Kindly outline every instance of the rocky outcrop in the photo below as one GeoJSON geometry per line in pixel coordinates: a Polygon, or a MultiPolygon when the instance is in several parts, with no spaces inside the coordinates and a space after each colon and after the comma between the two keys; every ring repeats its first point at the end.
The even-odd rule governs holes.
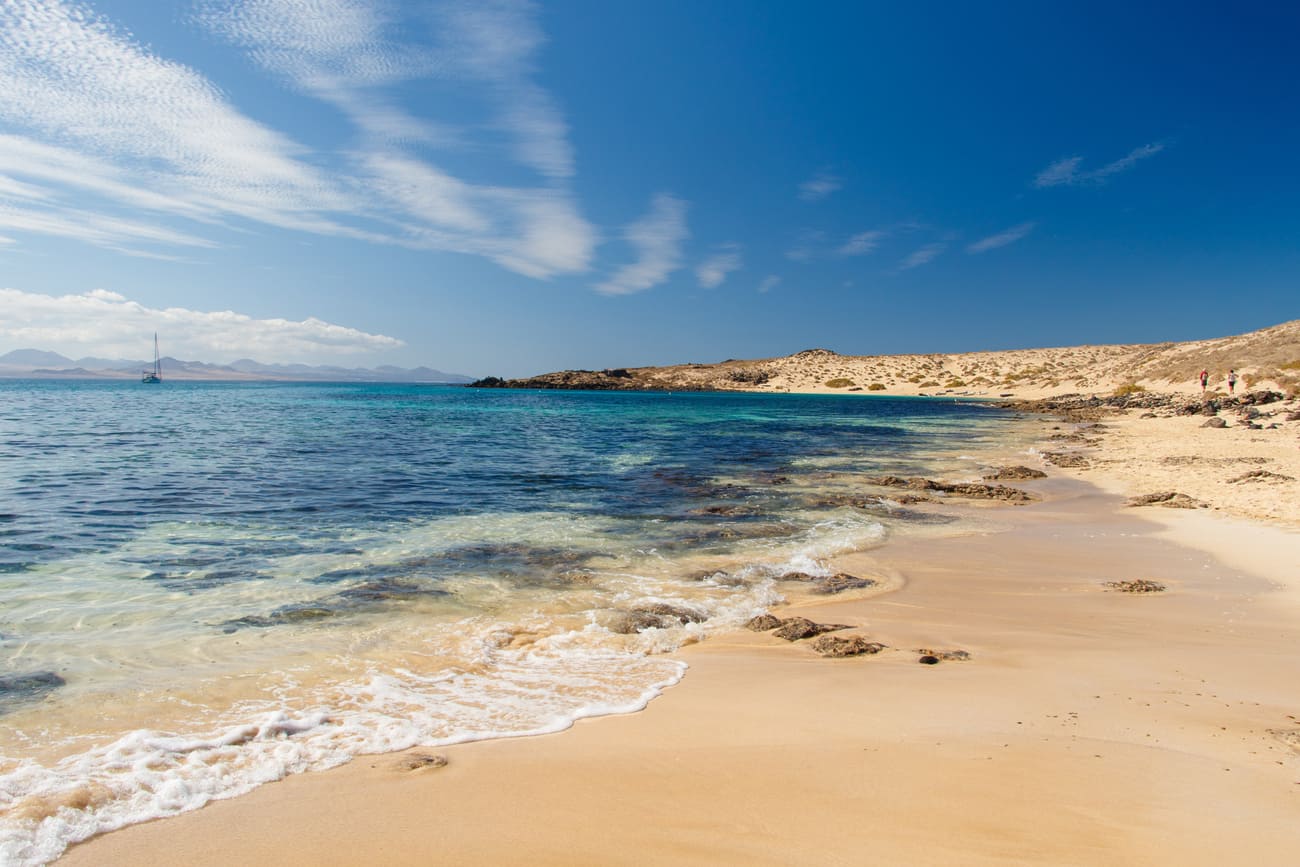
{"type": "Polygon", "coordinates": [[[625,611],[616,612],[608,627],[613,632],[620,634],[634,634],[653,628],[661,629],[678,627],[688,623],[700,623],[706,619],[704,614],[693,609],[662,603],[638,607],[625,611]]]}
{"type": "Polygon", "coordinates": [[[1228,480],[1228,484],[1237,484],[1251,482],[1278,482],[1295,481],[1294,478],[1286,475],[1263,470],[1255,470],[1228,480]]]}
{"type": "Polygon", "coordinates": [[[812,644],[813,649],[822,656],[833,658],[841,658],[876,654],[885,649],[887,645],[871,641],[860,635],[841,636],[835,635],[823,635],[815,640],[812,644]]]}
{"type": "Polygon", "coordinates": [[[1103,583],[1106,587],[1120,592],[1137,594],[1163,592],[1166,588],[1164,584],[1148,579],[1136,579],[1132,580],[1110,581],[1103,583]]]}
{"type": "Polygon", "coordinates": [[[1023,466],[1009,466],[997,468],[994,472],[982,476],[985,481],[1006,481],[1027,480],[1045,478],[1047,474],[1043,471],[1023,466]]]}
{"type": "Polygon", "coordinates": [[[793,617],[781,621],[781,625],[772,634],[787,641],[795,641],[821,635],[828,632],[832,632],[852,628],[846,624],[821,624],[802,617],[793,617]]]}
{"type": "Polygon", "coordinates": [[[758,632],[769,631],[780,627],[782,623],[781,619],[767,613],[763,613],[750,619],[745,625],[747,629],[758,632]]]}
{"type": "Polygon", "coordinates": [[[968,651],[959,649],[947,650],[939,650],[923,648],[916,651],[920,656],[919,661],[924,664],[936,664],[941,661],[967,661],[972,657],[968,651]]]}
{"type": "Polygon", "coordinates": [[[914,490],[939,492],[947,495],[975,499],[987,499],[1021,504],[1033,501],[1034,497],[1023,490],[1000,485],[991,485],[976,483],[948,483],[917,477],[903,477],[888,475],[879,477],[869,477],[864,479],[865,483],[883,487],[899,487],[914,490]]]}
{"type": "Polygon", "coordinates": [[[1200,425],[1200,427],[1207,428],[1226,428],[1227,424],[1225,420],[1216,416],[1208,419],[1200,425]]]}
{"type": "Polygon", "coordinates": [[[1137,496],[1130,498],[1125,505],[1130,507],[1145,506],[1158,506],[1170,508],[1207,508],[1209,504],[1179,492],[1171,491],[1163,491],[1137,496]]]}
{"type": "Polygon", "coordinates": [[[873,579],[854,576],[846,573],[838,573],[827,578],[819,579],[813,582],[812,592],[821,595],[834,595],[848,590],[868,588],[877,584],[873,579]]]}

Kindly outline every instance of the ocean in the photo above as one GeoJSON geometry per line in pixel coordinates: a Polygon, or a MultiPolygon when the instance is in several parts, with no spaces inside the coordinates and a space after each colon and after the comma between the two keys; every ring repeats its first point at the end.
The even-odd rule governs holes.
{"type": "Polygon", "coordinates": [[[792,570],[825,575],[834,556],[876,547],[899,533],[954,532],[942,510],[919,510],[872,498],[861,477],[888,473],[968,480],[987,467],[980,455],[1013,448],[1025,435],[1007,411],[955,400],[705,393],[540,392],[375,384],[118,383],[0,380],[0,864],[43,864],[93,834],[201,806],[291,774],[337,766],[358,755],[562,730],[581,717],[635,711],[683,677],[685,666],[670,651],[738,626],[782,600],[777,577],[792,570]]]}

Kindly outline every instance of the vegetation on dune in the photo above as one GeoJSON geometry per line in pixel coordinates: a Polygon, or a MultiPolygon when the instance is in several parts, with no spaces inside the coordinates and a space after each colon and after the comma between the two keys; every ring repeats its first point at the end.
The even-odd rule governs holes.
{"type": "Polygon", "coordinates": [[[855,385],[853,380],[841,377],[828,380],[824,383],[827,388],[845,388],[855,385]]]}

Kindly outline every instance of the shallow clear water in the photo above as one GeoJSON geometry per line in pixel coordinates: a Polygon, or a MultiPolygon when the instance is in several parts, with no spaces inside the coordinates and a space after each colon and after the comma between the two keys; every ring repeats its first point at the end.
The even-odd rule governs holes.
{"type": "Polygon", "coordinates": [[[940,401],[834,396],[483,391],[435,386],[0,381],[0,862],[42,863],[91,833],[195,807],[297,771],[334,766],[360,753],[561,729],[582,716],[636,709],[681,676],[683,665],[662,653],[736,625],[778,600],[773,577],[791,569],[820,572],[831,555],[878,545],[907,515],[894,508],[835,507],[829,494],[858,492],[865,473],[970,476],[981,467],[971,456],[1009,436],[1010,419],[996,409],[940,401]],[[639,632],[628,627],[628,610],[666,603],[691,612],[639,632]]]}

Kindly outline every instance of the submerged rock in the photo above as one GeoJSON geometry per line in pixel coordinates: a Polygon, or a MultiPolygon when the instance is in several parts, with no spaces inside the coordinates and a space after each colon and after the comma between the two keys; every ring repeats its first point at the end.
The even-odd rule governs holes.
{"type": "Polygon", "coordinates": [[[861,635],[844,636],[824,635],[816,639],[812,644],[813,649],[823,656],[834,658],[841,658],[861,655],[876,654],[887,647],[879,642],[873,642],[861,635]]]}
{"type": "Polygon", "coordinates": [[[9,713],[21,705],[38,701],[67,684],[65,678],[52,671],[40,671],[28,673],[0,676],[0,714],[9,713]]]}
{"type": "Polygon", "coordinates": [[[906,478],[892,475],[878,477],[868,477],[865,481],[869,484],[885,487],[900,487],[912,490],[933,491],[949,495],[975,499],[999,500],[1019,504],[1029,502],[1036,498],[1022,490],[1000,485],[990,485],[978,483],[947,483],[919,477],[906,478]]]}
{"type": "Polygon", "coordinates": [[[441,754],[431,754],[416,752],[399,757],[395,765],[398,770],[413,771],[430,768],[434,769],[443,767],[448,764],[448,758],[441,754]]]}

